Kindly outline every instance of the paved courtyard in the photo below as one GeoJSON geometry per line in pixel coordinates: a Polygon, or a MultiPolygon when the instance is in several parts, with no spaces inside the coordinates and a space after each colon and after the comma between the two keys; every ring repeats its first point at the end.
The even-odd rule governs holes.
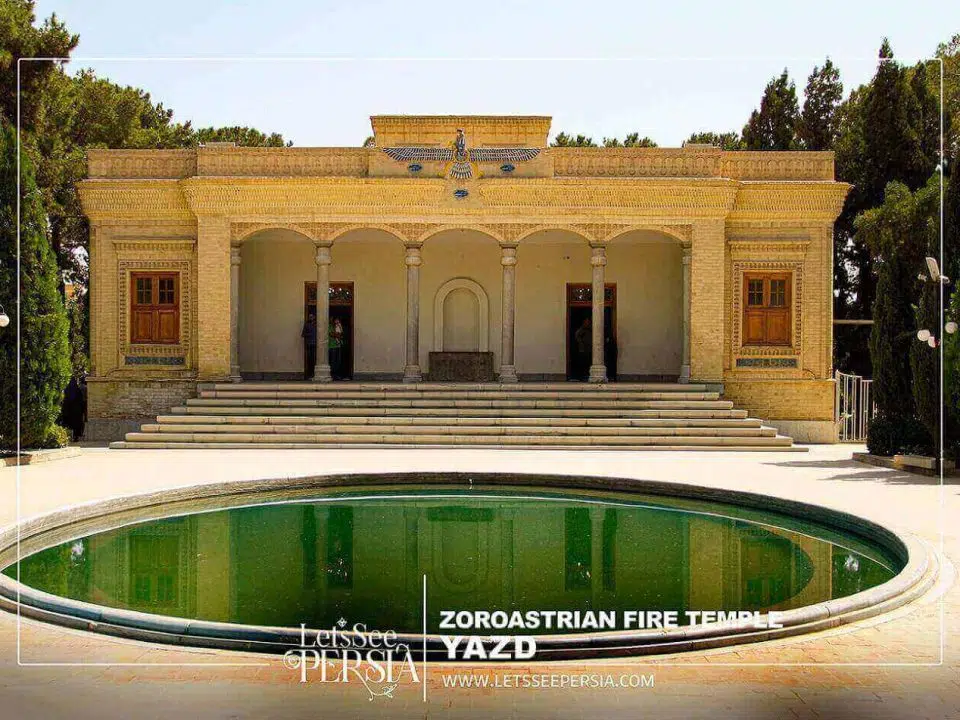
{"type": "MultiPolygon", "coordinates": [[[[617,717],[960,718],[960,592],[953,581],[953,565],[960,556],[960,481],[954,478],[941,490],[938,479],[858,464],[849,459],[856,446],[812,446],[809,453],[696,453],[457,450],[366,450],[242,451],[86,449],[77,457],[20,468],[20,511],[23,518],[80,503],[165,488],[213,482],[351,472],[441,470],[585,474],[689,483],[765,493],[841,509],[916,535],[940,547],[942,523],[944,564],[940,583],[922,598],[892,613],[838,629],[787,640],[653,659],[469,669],[497,673],[636,673],[655,676],[653,689],[458,689],[443,686],[444,668],[432,666],[424,705],[417,687],[400,687],[394,698],[370,701],[362,685],[298,684],[298,677],[273,657],[155,646],[67,630],[23,619],[19,649],[23,663],[60,663],[41,666],[17,666],[17,616],[0,612],[0,714],[4,718],[166,718],[176,715],[225,718],[296,717],[509,717],[608,718],[617,717]],[[941,664],[941,621],[945,632],[941,664]]],[[[0,469],[0,527],[15,523],[17,508],[17,468],[0,469]]]]}

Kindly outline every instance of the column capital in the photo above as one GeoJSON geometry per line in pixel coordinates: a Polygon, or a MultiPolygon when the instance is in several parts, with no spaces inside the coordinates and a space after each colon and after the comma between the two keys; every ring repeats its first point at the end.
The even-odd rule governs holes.
{"type": "Polygon", "coordinates": [[[331,244],[318,244],[316,247],[315,261],[318,266],[323,265],[330,265],[332,261],[331,250],[330,252],[331,244]]]}
{"type": "Polygon", "coordinates": [[[421,252],[422,246],[419,244],[407,244],[405,247],[405,264],[409,267],[419,267],[422,263],[422,256],[421,252]]]}
{"type": "Polygon", "coordinates": [[[606,265],[606,246],[601,244],[591,244],[592,252],[591,261],[591,265],[595,267],[606,265]]]}
{"type": "Polygon", "coordinates": [[[517,244],[501,244],[501,263],[504,267],[511,266],[515,266],[517,263],[517,244]]]}
{"type": "Polygon", "coordinates": [[[231,265],[238,266],[241,264],[241,250],[240,246],[231,246],[231,265]]]}

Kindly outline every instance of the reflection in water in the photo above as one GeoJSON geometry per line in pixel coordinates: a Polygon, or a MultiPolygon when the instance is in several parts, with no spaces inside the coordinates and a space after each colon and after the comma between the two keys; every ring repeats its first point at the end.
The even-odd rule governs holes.
{"type": "Polygon", "coordinates": [[[888,580],[895,572],[882,555],[854,541],[845,544],[861,552],[814,537],[818,529],[792,525],[790,530],[727,517],[712,506],[712,514],[667,507],[662,497],[642,506],[636,502],[597,502],[597,498],[509,496],[479,491],[464,494],[424,492],[246,507],[154,521],[97,534],[45,550],[21,561],[22,582],[50,593],[109,606],[200,619],[275,626],[331,627],[340,617],[376,628],[418,632],[421,628],[421,579],[428,575],[429,621],[435,631],[440,610],[616,610],[697,610],[783,610],[855,593],[888,580]]]}

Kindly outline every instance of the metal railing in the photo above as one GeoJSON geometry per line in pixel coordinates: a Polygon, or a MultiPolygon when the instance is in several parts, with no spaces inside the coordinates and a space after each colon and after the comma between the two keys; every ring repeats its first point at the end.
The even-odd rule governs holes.
{"type": "Polygon", "coordinates": [[[836,389],[835,412],[835,420],[838,430],[838,438],[840,442],[862,443],[866,441],[868,425],[875,412],[875,408],[871,395],[872,380],[862,378],[861,376],[835,371],[836,389]]]}

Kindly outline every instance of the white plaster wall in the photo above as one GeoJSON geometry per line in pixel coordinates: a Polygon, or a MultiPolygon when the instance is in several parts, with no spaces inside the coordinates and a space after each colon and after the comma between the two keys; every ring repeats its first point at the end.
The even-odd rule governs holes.
{"type": "Polygon", "coordinates": [[[617,320],[619,355],[618,372],[642,375],[679,375],[682,358],[682,253],[679,243],[670,237],[657,233],[633,232],[616,239],[607,247],[606,281],[617,283],[617,320]]]}
{"type": "MultiPolygon", "coordinates": [[[[256,234],[245,241],[241,249],[240,364],[241,372],[303,372],[301,331],[302,327],[304,282],[316,280],[315,250],[311,241],[293,232],[282,230],[268,230],[256,234]]],[[[405,316],[405,271],[403,247],[397,239],[379,230],[350,232],[333,244],[330,282],[354,282],[354,372],[402,373],[404,360],[405,316]]]]}
{"type": "MultiPolygon", "coordinates": [[[[614,240],[607,248],[606,282],[617,284],[618,373],[639,375],[671,375],[679,373],[682,349],[682,285],[681,250],[677,241],[659,233],[633,232],[614,240]]],[[[591,283],[590,249],[586,241],[571,234],[558,231],[538,233],[521,242],[518,252],[516,318],[516,372],[523,374],[566,374],[566,283],[591,283]]]]}
{"type": "Polygon", "coordinates": [[[517,254],[515,337],[515,365],[519,374],[566,374],[565,344],[566,340],[566,283],[587,283],[591,282],[590,249],[584,238],[561,232],[542,232],[521,241],[517,254]]]}
{"type": "Polygon", "coordinates": [[[494,353],[494,369],[499,369],[501,342],[501,299],[502,279],[499,245],[492,237],[475,231],[450,230],[439,233],[427,239],[423,245],[420,281],[420,363],[423,370],[427,373],[429,353],[435,349],[435,339],[434,304],[437,292],[444,283],[458,277],[469,278],[482,287],[488,299],[489,324],[488,331],[488,349],[494,353]]]}

